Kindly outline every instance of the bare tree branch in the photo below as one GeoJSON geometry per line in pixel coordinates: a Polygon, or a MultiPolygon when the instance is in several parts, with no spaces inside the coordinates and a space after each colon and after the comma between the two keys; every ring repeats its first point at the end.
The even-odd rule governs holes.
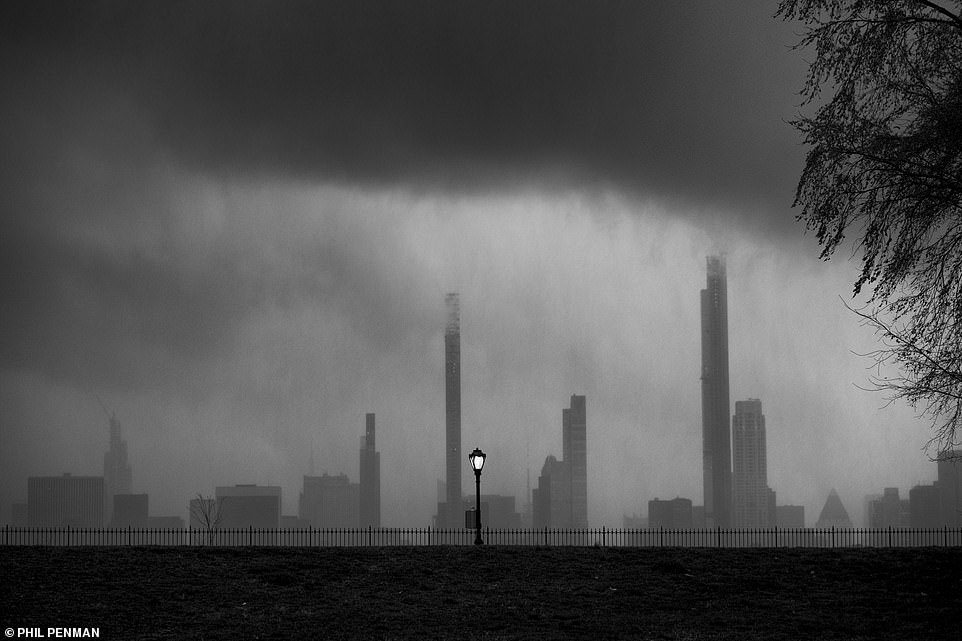
{"type": "Polygon", "coordinates": [[[800,209],[797,218],[813,231],[827,260],[850,235],[855,259],[861,261],[861,271],[852,288],[857,295],[866,285],[872,289],[866,309],[857,310],[845,305],[873,330],[882,346],[870,354],[878,370],[871,383],[894,399],[904,400],[932,422],[932,442],[940,451],[957,446],[962,426],[962,15],[962,2],[914,0],[781,0],[777,15],[806,25],[798,47],[814,51],[802,93],[804,105],[819,105],[814,116],[799,116],[792,124],[802,133],[809,150],[792,204],[800,209]],[[833,93],[828,99],[820,96],[824,87],[833,93]]]}
{"type": "Polygon", "coordinates": [[[948,18],[954,23],[953,26],[962,29],[962,16],[951,13],[949,10],[933,2],[926,0],[915,0],[920,4],[930,8],[948,18]]]}
{"type": "Polygon", "coordinates": [[[208,545],[214,545],[218,529],[223,516],[223,504],[215,498],[208,496],[205,497],[198,493],[194,501],[191,501],[190,510],[191,514],[205,531],[207,535],[208,545]]]}

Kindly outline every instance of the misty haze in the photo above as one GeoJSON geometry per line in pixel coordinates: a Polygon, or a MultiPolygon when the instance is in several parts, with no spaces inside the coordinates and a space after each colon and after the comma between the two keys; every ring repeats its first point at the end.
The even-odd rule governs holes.
{"type": "Polygon", "coordinates": [[[727,253],[731,400],[762,399],[768,436],[768,479],[781,504],[802,505],[811,526],[833,487],[860,525],[865,495],[934,481],[926,427],[910,410],[864,390],[873,338],[846,309],[855,270],[842,259],[820,263],[817,249],[795,224],[789,204],[803,154],[787,121],[796,113],[803,68],[791,26],[773,21],[764,2],[688,14],[680,9],[612,15],[584,7],[559,10],[558,19],[580,26],[573,34],[528,15],[495,51],[482,52],[510,3],[466,21],[389,10],[366,26],[349,18],[342,35],[321,34],[334,49],[357,33],[380,34],[378,64],[353,55],[332,70],[307,24],[327,10],[301,7],[311,18],[283,33],[306,58],[275,48],[259,23],[283,17],[225,10],[237,24],[216,38],[200,38],[207,16],[197,7],[177,18],[145,8],[140,18],[114,25],[98,21],[93,8],[65,8],[61,17],[26,14],[4,40],[4,287],[0,413],[4,513],[26,498],[28,476],[101,475],[110,432],[98,395],[121,422],[133,473],[131,492],[149,494],[151,514],[187,517],[188,500],[222,486],[250,483],[283,487],[283,514],[295,514],[303,475],[325,473],[358,479],[358,442],[367,412],[377,413],[385,526],[428,526],[437,508],[437,480],[444,480],[443,294],[457,290],[461,298],[463,488],[473,484],[466,453],[477,446],[489,453],[484,491],[516,497],[520,512],[548,454],[561,458],[561,413],[572,393],[588,397],[588,521],[620,527],[624,515],[647,513],[648,499],[686,497],[702,504],[699,297],[707,254],[727,253]],[[450,30],[458,55],[433,53],[388,36],[392,19],[431,43],[450,30]],[[458,78],[464,93],[432,97],[430,79],[458,78]],[[367,87],[383,96],[364,109],[345,109],[337,93],[366,102],[367,87]],[[506,61],[500,77],[478,76],[484,66],[506,61]],[[569,68],[563,81],[547,70],[569,68]],[[608,84],[597,67],[620,78],[608,84]],[[601,49],[598,31],[614,44],[601,49]]]}

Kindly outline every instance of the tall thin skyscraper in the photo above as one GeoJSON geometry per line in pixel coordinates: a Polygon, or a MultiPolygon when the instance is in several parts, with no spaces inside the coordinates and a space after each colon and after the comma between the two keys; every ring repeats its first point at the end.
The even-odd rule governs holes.
{"type": "Polygon", "coordinates": [[[445,298],[447,310],[447,322],[445,332],[445,410],[446,424],[445,428],[446,442],[446,500],[444,522],[446,527],[463,527],[462,473],[466,462],[461,460],[461,401],[460,374],[460,325],[459,294],[450,292],[445,298]]]}
{"type": "Polygon", "coordinates": [[[360,462],[360,486],[359,525],[363,528],[370,527],[381,528],[380,507],[380,453],[376,451],[375,424],[375,413],[367,413],[365,435],[361,437],[360,462]]]}
{"type": "Polygon", "coordinates": [[[570,526],[576,528],[587,528],[587,468],[586,445],[586,396],[573,394],[570,398],[570,407],[563,410],[563,461],[569,468],[570,492],[570,526]]]}
{"type": "Polygon", "coordinates": [[[750,399],[743,401],[735,401],[735,413],[732,420],[733,480],[733,526],[741,528],[761,528],[771,526],[773,515],[769,514],[769,489],[767,483],[767,462],[765,417],[762,411],[761,401],[757,399],[750,399]]]}
{"type": "Polygon", "coordinates": [[[940,493],[941,509],[942,513],[941,518],[942,524],[952,527],[962,526],[962,450],[944,450],[938,455],[937,462],[938,484],[940,493]]]}
{"type": "Polygon", "coordinates": [[[729,423],[730,411],[727,309],[727,277],[724,257],[710,256],[707,260],[707,287],[701,291],[702,386],[703,434],[703,476],[705,523],[708,527],[731,527],[731,447],[729,423]]]}
{"type": "Polygon", "coordinates": [[[132,469],[128,461],[126,441],[121,437],[121,425],[114,414],[109,414],[109,448],[104,457],[103,491],[105,504],[104,513],[108,522],[112,514],[113,498],[116,494],[131,494],[132,478],[132,469]]]}

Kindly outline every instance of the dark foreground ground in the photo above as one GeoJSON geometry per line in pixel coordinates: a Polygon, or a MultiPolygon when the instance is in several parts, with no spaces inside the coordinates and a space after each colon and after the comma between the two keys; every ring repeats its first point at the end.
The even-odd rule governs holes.
{"type": "Polygon", "coordinates": [[[947,549],[753,550],[470,547],[466,548],[216,549],[192,548],[33,548],[0,548],[0,624],[1,628],[99,627],[102,639],[517,639],[866,639],[962,639],[962,549],[947,549]]]}

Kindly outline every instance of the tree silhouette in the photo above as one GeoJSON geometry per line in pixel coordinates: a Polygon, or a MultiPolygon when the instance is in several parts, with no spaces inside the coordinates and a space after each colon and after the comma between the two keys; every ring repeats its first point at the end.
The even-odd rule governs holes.
{"type": "Polygon", "coordinates": [[[204,497],[199,492],[193,501],[190,502],[190,513],[193,518],[207,534],[207,539],[208,545],[214,545],[217,531],[223,516],[223,502],[209,496],[204,497]]]}
{"type": "Polygon", "coordinates": [[[815,116],[801,116],[792,122],[810,146],[793,205],[800,208],[799,218],[818,237],[822,259],[829,259],[849,233],[854,237],[854,255],[861,260],[861,273],[854,285],[854,295],[871,288],[868,304],[855,312],[878,333],[882,347],[871,353],[878,367],[873,386],[890,393],[891,400],[903,399],[932,421],[933,435],[929,444],[941,452],[958,445],[962,420],[962,20],[959,1],[891,0],[782,0],[776,16],[801,22],[806,27],[798,47],[814,54],[802,93],[804,106],[817,107],[815,116]],[[890,377],[888,365],[895,365],[900,374],[890,377]]]}

